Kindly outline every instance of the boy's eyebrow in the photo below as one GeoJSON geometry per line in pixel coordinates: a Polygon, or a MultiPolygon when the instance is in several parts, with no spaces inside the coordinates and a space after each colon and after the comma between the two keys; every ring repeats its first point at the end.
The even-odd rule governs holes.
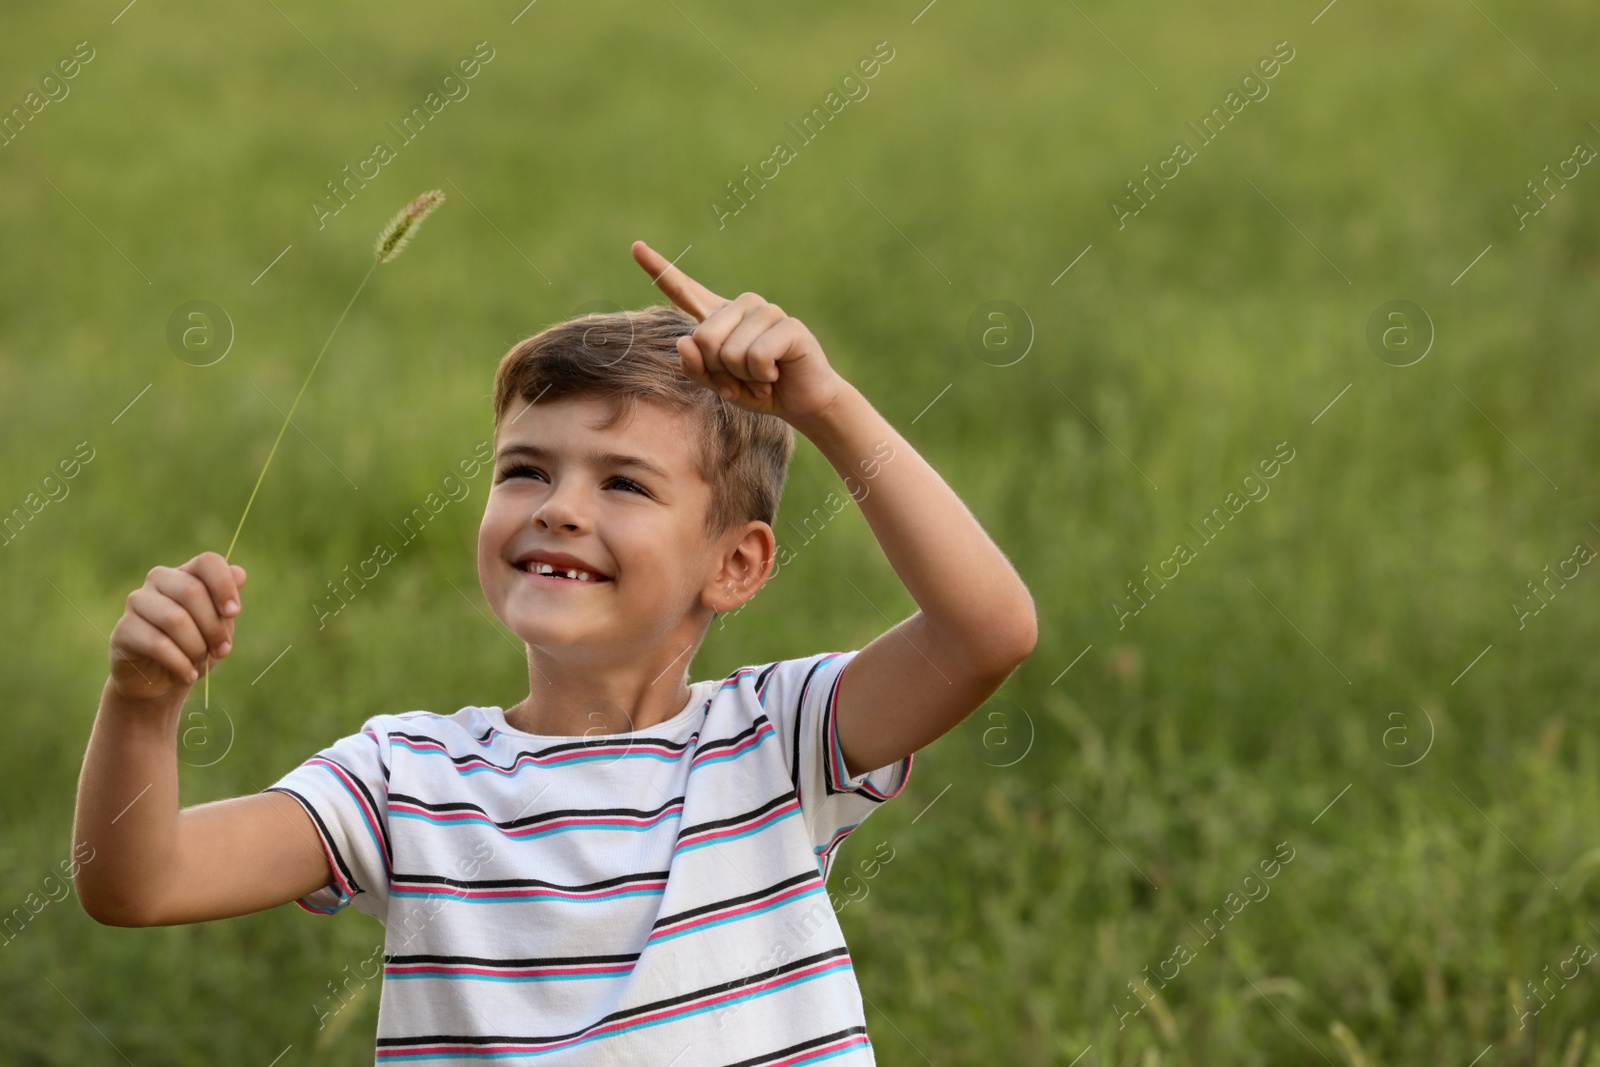
{"type": "MultiPolygon", "coordinates": [[[[672,482],[672,477],[666,470],[640,457],[612,452],[591,452],[585,457],[593,466],[625,467],[640,470],[665,482],[672,482]]],[[[497,459],[502,460],[509,456],[518,455],[534,460],[547,462],[556,458],[556,454],[541,446],[523,443],[510,445],[501,450],[497,459]]]]}

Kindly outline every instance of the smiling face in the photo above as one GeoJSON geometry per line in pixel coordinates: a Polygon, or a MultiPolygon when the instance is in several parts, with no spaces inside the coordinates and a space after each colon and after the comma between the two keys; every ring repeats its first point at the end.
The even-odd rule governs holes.
{"type": "Polygon", "coordinates": [[[728,610],[754,594],[727,597],[727,553],[742,557],[740,530],[711,543],[703,531],[712,490],[699,473],[693,449],[693,429],[667,407],[641,400],[630,415],[604,431],[595,428],[611,410],[607,402],[586,397],[541,402],[534,411],[524,399],[508,408],[496,440],[496,465],[477,544],[480,585],[497,616],[535,651],[596,664],[653,661],[662,647],[668,660],[702,638],[712,610],[728,610]],[[531,564],[541,556],[553,557],[558,576],[539,575],[531,564]],[[592,580],[559,576],[569,569],[588,570],[592,580]]]}

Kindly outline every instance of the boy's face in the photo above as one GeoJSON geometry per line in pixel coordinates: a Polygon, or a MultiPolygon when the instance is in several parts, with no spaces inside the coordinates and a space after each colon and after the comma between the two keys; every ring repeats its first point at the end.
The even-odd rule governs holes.
{"type": "Polygon", "coordinates": [[[708,541],[703,528],[712,490],[699,474],[692,449],[694,430],[669,408],[649,401],[638,401],[631,416],[602,432],[593,428],[609,411],[608,403],[588,398],[570,398],[533,406],[520,399],[507,409],[496,439],[496,465],[479,534],[478,567],[481,586],[496,615],[527,644],[603,663],[645,659],[661,644],[697,642],[711,607],[700,598],[704,592],[718,611],[731,607],[715,595],[724,585],[721,545],[708,541]],[[597,581],[539,576],[517,564],[538,552],[559,553],[582,560],[597,581]]]}

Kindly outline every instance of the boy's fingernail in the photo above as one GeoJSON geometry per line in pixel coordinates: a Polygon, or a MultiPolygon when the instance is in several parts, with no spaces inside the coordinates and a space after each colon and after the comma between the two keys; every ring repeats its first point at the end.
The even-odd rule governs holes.
{"type": "Polygon", "coordinates": [[[239,609],[239,602],[235,599],[231,598],[224,604],[224,611],[229,614],[236,613],[239,609]]]}
{"type": "Polygon", "coordinates": [[[221,655],[226,655],[231,650],[232,646],[231,641],[225,641],[220,647],[219,645],[218,654],[221,655]]]}

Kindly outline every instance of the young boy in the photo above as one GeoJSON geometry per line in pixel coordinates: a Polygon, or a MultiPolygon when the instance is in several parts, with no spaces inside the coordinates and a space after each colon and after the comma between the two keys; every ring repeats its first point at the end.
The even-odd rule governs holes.
{"type": "Polygon", "coordinates": [[[958,497],[828,361],[807,327],[751,292],[725,301],[637,241],[632,255],[677,306],[562,322],[514,346],[499,363],[494,392],[496,466],[477,543],[479,582],[497,617],[527,644],[530,694],[514,705],[376,715],[259,793],[178,810],[174,736],[185,696],[212,660],[229,654],[246,572],[212,552],[151,572],[111,634],[110,671],[80,777],[74,838],[95,848],[74,879],[85,910],[99,922],[127,927],[189,923],[240,915],[291,902],[325,915],[351,904],[386,925],[376,1061],[418,1063],[776,1065],[873,1063],[860,992],[823,882],[842,838],[906,784],[914,752],[951,729],[995,691],[1034,647],[1037,623],[1028,590],[958,497]],[[798,428],[840,473],[920,611],[859,649],[776,661],[690,684],[686,671],[714,616],[745,604],[773,571],[775,515],[798,428]]]}

